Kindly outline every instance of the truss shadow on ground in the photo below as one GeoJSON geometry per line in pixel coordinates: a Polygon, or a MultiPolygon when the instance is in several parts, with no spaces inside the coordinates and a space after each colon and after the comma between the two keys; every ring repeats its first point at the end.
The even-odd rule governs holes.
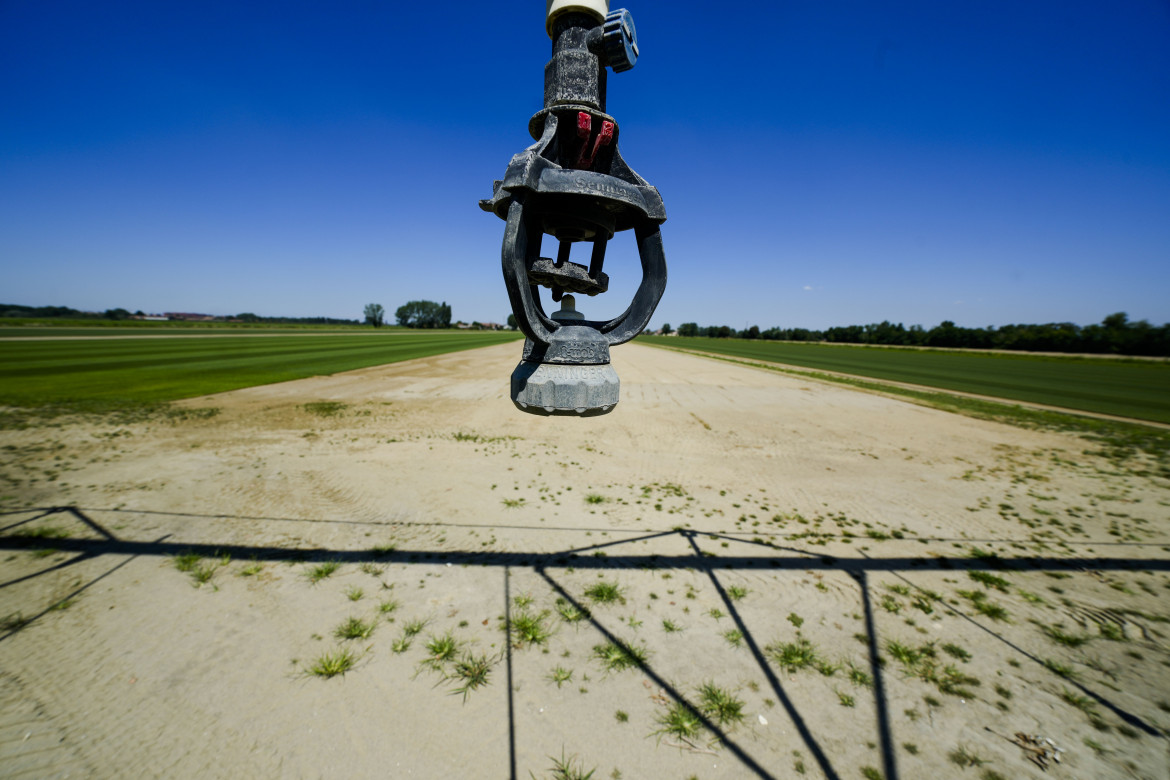
{"type": "MultiPolygon", "coordinates": [[[[758,540],[689,529],[677,529],[553,552],[441,551],[421,550],[348,550],[320,547],[300,548],[260,545],[174,542],[168,534],[150,541],[121,539],[86,513],[120,511],[132,514],[212,519],[233,519],[223,516],[124,510],[83,509],[69,506],[3,512],[0,516],[33,515],[0,528],[0,550],[20,550],[47,546],[75,556],[30,574],[0,582],[0,590],[104,556],[126,556],[60,600],[1,632],[0,643],[139,557],[164,557],[190,554],[274,561],[400,564],[467,564],[504,570],[505,629],[512,636],[509,579],[514,568],[532,569],[558,596],[582,611],[598,633],[633,657],[631,650],[568,591],[555,572],[560,569],[695,569],[709,578],[760,670],[824,775],[832,780],[842,778],[787,693],[751,629],[720,579],[720,573],[741,570],[786,571],[835,571],[847,573],[857,585],[864,609],[869,669],[873,681],[876,721],[885,778],[895,780],[900,776],[890,726],[877,627],[873,615],[869,577],[874,572],[894,573],[916,590],[917,586],[903,576],[905,572],[950,570],[987,571],[1083,571],[1170,570],[1170,560],[1116,557],[948,557],[920,556],[874,557],[862,552],[855,557],[834,556],[758,540]],[[42,538],[26,531],[33,522],[54,517],[69,517],[83,524],[93,536],[42,538]],[[615,549],[631,543],[677,537],[691,550],[684,555],[614,554],[615,549]],[[743,546],[745,554],[712,556],[696,543],[701,536],[743,546]]],[[[674,700],[694,715],[753,776],[775,778],[743,745],[703,713],[649,663],[637,661],[639,669],[674,700]]],[[[1062,678],[1130,725],[1164,740],[1162,731],[1077,681],[1062,678]]],[[[516,779],[516,732],[512,693],[512,652],[508,641],[506,658],[510,777],[516,779]]],[[[989,626],[941,601],[939,605],[999,640],[1015,654],[1045,668],[1045,663],[989,626]]],[[[302,520],[287,518],[251,518],[256,520],[382,525],[352,521],[302,520]]],[[[542,533],[586,531],[540,527],[542,533]]]]}

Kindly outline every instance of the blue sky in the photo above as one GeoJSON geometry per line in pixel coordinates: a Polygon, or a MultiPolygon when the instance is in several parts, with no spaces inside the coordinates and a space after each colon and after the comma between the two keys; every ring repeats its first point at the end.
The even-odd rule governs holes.
{"type": "MultiPolygon", "coordinates": [[[[622,154],[664,197],[669,218],[663,229],[671,280],[653,322],[811,327],[890,321],[931,326],[946,318],[967,326],[1059,321],[1088,324],[1118,310],[1160,324],[1170,320],[1170,1],[1076,1],[698,3],[687,0],[629,0],[643,53],[635,69],[609,79],[609,108],[622,126],[622,154]]],[[[296,2],[0,0],[0,302],[78,307],[359,318],[365,302],[382,302],[389,311],[411,299],[446,300],[459,320],[503,321],[509,311],[499,265],[503,222],[477,208],[514,153],[528,145],[527,121],[542,103],[543,68],[550,51],[540,0],[500,3],[296,2]]],[[[592,318],[624,310],[640,278],[632,236],[620,233],[607,256],[612,290],[579,306],[592,318]]]]}

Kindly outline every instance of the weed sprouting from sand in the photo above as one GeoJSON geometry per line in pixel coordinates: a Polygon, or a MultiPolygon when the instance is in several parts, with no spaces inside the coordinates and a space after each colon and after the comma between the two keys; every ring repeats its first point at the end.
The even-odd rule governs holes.
{"type": "Polygon", "coordinates": [[[603,503],[607,500],[605,496],[595,493],[590,493],[585,496],[586,503],[595,505],[603,503]]]}
{"type": "Polygon", "coordinates": [[[566,682],[572,682],[573,671],[565,668],[562,666],[557,666],[548,674],[548,679],[556,684],[559,689],[566,682]]]}
{"type": "Polygon", "coordinates": [[[372,635],[376,626],[376,622],[371,620],[367,622],[355,617],[350,617],[334,630],[334,636],[339,639],[353,640],[354,639],[365,639],[372,635]]]}
{"type": "Polygon", "coordinates": [[[406,652],[410,647],[412,643],[411,637],[405,635],[394,640],[391,645],[391,648],[394,653],[399,654],[406,652]]]}
{"type": "Polygon", "coordinates": [[[486,654],[474,655],[470,653],[466,653],[455,662],[452,671],[446,678],[459,684],[451,693],[456,694],[462,694],[465,703],[469,692],[488,685],[491,668],[498,659],[489,658],[486,654]]]}
{"type": "Polygon", "coordinates": [[[619,601],[623,606],[626,602],[623,589],[615,582],[602,581],[594,584],[584,591],[584,595],[596,603],[603,604],[611,604],[619,601]]]}
{"type": "Polygon", "coordinates": [[[716,620],[720,620],[727,615],[719,609],[714,607],[710,608],[708,611],[708,615],[716,620]]]}
{"type": "Polygon", "coordinates": [[[1002,592],[1007,593],[1011,584],[1008,580],[986,571],[978,570],[972,570],[968,572],[969,578],[981,584],[986,588],[993,588],[1002,592]]]}
{"type": "Polygon", "coordinates": [[[378,612],[383,615],[389,615],[399,608],[400,604],[396,599],[390,598],[392,599],[386,599],[380,602],[378,606],[378,612]]]}
{"type": "Polygon", "coordinates": [[[728,643],[737,648],[743,646],[744,638],[742,631],[735,629],[730,629],[722,633],[722,636],[728,643]]]}
{"type": "Polygon", "coordinates": [[[1068,679],[1074,679],[1076,675],[1074,669],[1070,666],[1054,659],[1045,659],[1042,663],[1048,669],[1059,676],[1068,679]]]}
{"type": "Polygon", "coordinates": [[[660,728],[651,733],[660,738],[665,735],[669,735],[693,745],[694,741],[698,738],[702,731],[702,723],[697,713],[684,703],[676,701],[671,704],[665,712],[659,714],[656,719],[660,728]]]}
{"type": "Polygon", "coordinates": [[[746,597],[750,592],[750,590],[744,587],[732,585],[728,589],[728,594],[732,601],[738,601],[746,597]]]}
{"type": "Polygon", "coordinates": [[[663,619],[662,624],[664,632],[671,633],[683,631],[683,627],[668,619],[663,619]]]}
{"type": "Polygon", "coordinates": [[[1093,638],[1089,635],[1073,634],[1064,632],[1060,626],[1055,625],[1053,626],[1042,626],[1042,629],[1047,637],[1055,643],[1068,647],[1075,648],[1087,643],[1093,638]]]}
{"type": "Polygon", "coordinates": [[[347,404],[333,401],[318,401],[316,402],[309,402],[302,405],[302,409],[311,414],[324,418],[333,417],[338,415],[347,408],[347,404]]]}
{"type": "Polygon", "coordinates": [[[840,691],[835,691],[840,704],[845,707],[852,708],[855,706],[855,698],[850,694],[840,691]]]}
{"type": "Polygon", "coordinates": [[[765,651],[770,657],[772,661],[789,673],[795,672],[814,665],[819,659],[819,655],[814,646],[805,638],[798,636],[795,642],[776,642],[765,647],[765,651]]]}
{"type": "Polygon", "coordinates": [[[326,561],[312,567],[307,570],[306,575],[311,584],[315,584],[335,573],[339,568],[341,564],[337,561],[326,561]]]}
{"type": "Polygon", "coordinates": [[[973,699],[973,694],[968,686],[977,686],[981,684],[978,679],[965,674],[953,665],[940,665],[934,642],[918,647],[913,647],[891,639],[886,645],[886,650],[902,667],[907,676],[917,678],[925,682],[934,684],[941,693],[973,699]]]}
{"type": "Polygon", "coordinates": [[[948,753],[948,760],[960,767],[965,768],[982,766],[988,762],[975,754],[970,749],[961,745],[948,753]]]}
{"type": "Polygon", "coordinates": [[[535,614],[529,612],[525,610],[514,615],[511,620],[511,628],[514,647],[537,644],[542,645],[547,643],[553,632],[547,624],[549,612],[545,611],[535,614]]]}
{"type": "Polygon", "coordinates": [[[309,672],[315,676],[326,678],[343,675],[355,665],[357,658],[356,654],[351,650],[346,648],[338,648],[338,649],[324,653],[315,660],[309,668],[309,672]]]}
{"type": "Polygon", "coordinates": [[[741,723],[744,719],[743,709],[746,703],[734,695],[731,691],[719,687],[712,681],[701,684],[697,690],[699,710],[708,718],[721,726],[734,725],[741,723]]]}
{"type": "Polygon", "coordinates": [[[960,590],[956,592],[961,596],[969,600],[973,608],[979,613],[994,620],[1007,622],[1009,619],[1009,613],[1003,606],[995,602],[988,600],[985,591],[978,591],[960,590]]]}
{"type": "Polygon", "coordinates": [[[364,592],[362,588],[354,586],[351,586],[344,591],[347,598],[351,601],[358,601],[364,596],[364,592]]]}
{"type": "Polygon", "coordinates": [[[1062,689],[1061,698],[1067,703],[1081,711],[1093,721],[1099,720],[1099,718],[1096,701],[1090,697],[1077,693],[1066,688],[1062,689]]]}
{"type": "Polygon", "coordinates": [[[970,652],[958,645],[953,643],[946,643],[941,646],[942,650],[949,655],[965,663],[971,660],[972,656],[970,652]]]}
{"type": "Polygon", "coordinates": [[[427,658],[423,661],[423,665],[436,670],[441,669],[444,664],[454,659],[460,648],[460,644],[450,631],[440,636],[430,636],[425,645],[428,654],[427,658]]]}
{"type": "Polygon", "coordinates": [[[415,636],[423,630],[429,621],[426,619],[416,619],[405,623],[403,627],[403,632],[405,637],[410,638],[415,636]]]}
{"type": "Polygon", "coordinates": [[[1100,636],[1109,641],[1117,641],[1121,642],[1127,639],[1123,628],[1120,624],[1109,621],[1098,624],[1098,629],[1100,636]]]}
{"type": "Polygon", "coordinates": [[[607,671],[617,672],[644,665],[648,658],[648,652],[644,647],[631,644],[621,645],[612,642],[597,645],[592,649],[595,657],[607,671]]]}
{"type": "MultiPolygon", "coordinates": [[[[562,755],[559,760],[552,756],[548,757],[553,763],[549,776],[550,780],[590,780],[596,771],[596,767],[587,771],[584,769],[584,765],[578,762],[578,758],[574,755],[566,758],[562,747],[562,755]]],[[[530,776],[535,777],[530,771],[530,776]]]]}
{"type": "Polygon", "coordinates": [[[617,710],[615,713],[615,720],[619,723],[626,723],[629,721],[629,717],[628,713],[622,710],[617,710]]]}
{"type": "Polygon", "coordinates": [[[570,623],[577,623],[588,618],[590,615],[589,610],[580,608],[561,597],[556,600],[555,607],[556,611],[563,621],[570,623]]]}
{"type": "Polygon", "coordinates": [[[264,565],[254,560],[238,572],[238,576],[245,577],[250,577],[259,575],[264,569],[264,565]]]}
{"type": "Polygon", "coordinates": [[[513,602],[517,609],[523,610],[530,606],[534,603],[535,599],[530,593],[526,593],[514,597],[513,602]]]}
{"type": "Polygon", "coordinates": [[[193,552],[186,552],[172,557],[172,563],[178,571],[189,574],[196,588],[211,581],[218,567],[214,562],[209,560],[205,561],[203,557],[193,552]]]}
{"type": "Polygon", "coordinates": [[[862,687],[860,688],[869,688],[869,686],[874,684],[874,678],[869,676],[869,672],[863,669],[851,661],[849,664],[849,682],[862,687]]]}
{"type": "Polygon", "coordinates": [[[861,775],[866,780],[884,780],[884,775],[877,769],[871,766],[866,766],[861,768],[861,775]]]}
{"type": "Polygon", "coordinates": [[[818,672],[824,676],[829,677],[834,676],[837,671],[841,669],[841,664],[828,661],[827,659],[822,658],[818,658],[814,665],[818,672]]]}
{"type": "Polygon", "coordinates": [[[201,561],[202,557],[196,553],[190,551],[176,555],[172,559],[172,563],[179,572],[188,573],[195,569],[201,561]]]}
{"type": "Polygon", "coordinates": [[[31,619],[24,617],[21,612],[16,612],[8,615],[0,620],[0,631],[18,631],[27,625],[31,619]]]}

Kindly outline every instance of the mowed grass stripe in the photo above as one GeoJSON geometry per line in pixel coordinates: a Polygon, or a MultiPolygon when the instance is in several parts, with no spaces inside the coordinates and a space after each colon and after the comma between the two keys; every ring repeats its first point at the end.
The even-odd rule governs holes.
{"type": "Polygon", "coordinates": [[[422,333],[382,340],[365,336],[302,336],[195,339],[142,339],[74,341],[0,342],[0,404],[21,407],[62,406],[92,411],[156,403],[424,357],[507,342],[519,337],[512,333],[422,333]]]}
{"type": "MultiPolygon", "coordinates": [[[[401,350],[405,345],[350,336],[314,337],[289,336],[284,338],[243,336],[208,339],[131,339],[111,341],[67,341],[50,345],[44,342],[6,343],[0,350],[6,356],[2,376],[36,375],[50,369],[63,373],[76,370],[114,369],[118,368],[133,369],[143,365],[161,365],[168,362],[187,363],[201,361],[227,365],[233,362],[244,364],[257,357],[276,359],[282,354],[298,359],[316,359],[330,354],[363,353],[377,354],[401,350]]],[[[413,350],[449,343],[462,343],[467,337],[461,334],[427,335],[416,336],[409,344],[413,350]]]]}
{"type": "Polygon", "coordinates": [[[786,343],[727,339],[642,337],[643,343],[704,351],[745,358],[989,396],[1159,422],[1170,423],[1170,363],[1016,354],[963,353],[786,343]]]}

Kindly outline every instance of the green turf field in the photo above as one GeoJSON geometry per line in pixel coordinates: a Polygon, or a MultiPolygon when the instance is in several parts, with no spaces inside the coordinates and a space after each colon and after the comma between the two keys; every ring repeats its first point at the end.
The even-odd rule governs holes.
{"type": "Polygon", "coordinates": [[[1170,423],[1170,363],[1164,362],[1018,354],[954,352],[728,339],[665,337],[639,337],[639,343],[717,353],[733,357],[758,360],[990,396],[1153,421],[1170,423]]]}
{"type": "Polygon", "coordinates": [[[419,331],[367,331],[341,335],[311,332],[240,335],[211,335],[204,337],[174,333],[141,336],[104,330],[86,335],[129,337],[61,339],[30,338],[0,341],[0,405],[22,407],[58,407],[89,411],[124,409],[252,386],[332,373],[497,344],[518,339],[520,334],[508,332],[419,331]]]}

